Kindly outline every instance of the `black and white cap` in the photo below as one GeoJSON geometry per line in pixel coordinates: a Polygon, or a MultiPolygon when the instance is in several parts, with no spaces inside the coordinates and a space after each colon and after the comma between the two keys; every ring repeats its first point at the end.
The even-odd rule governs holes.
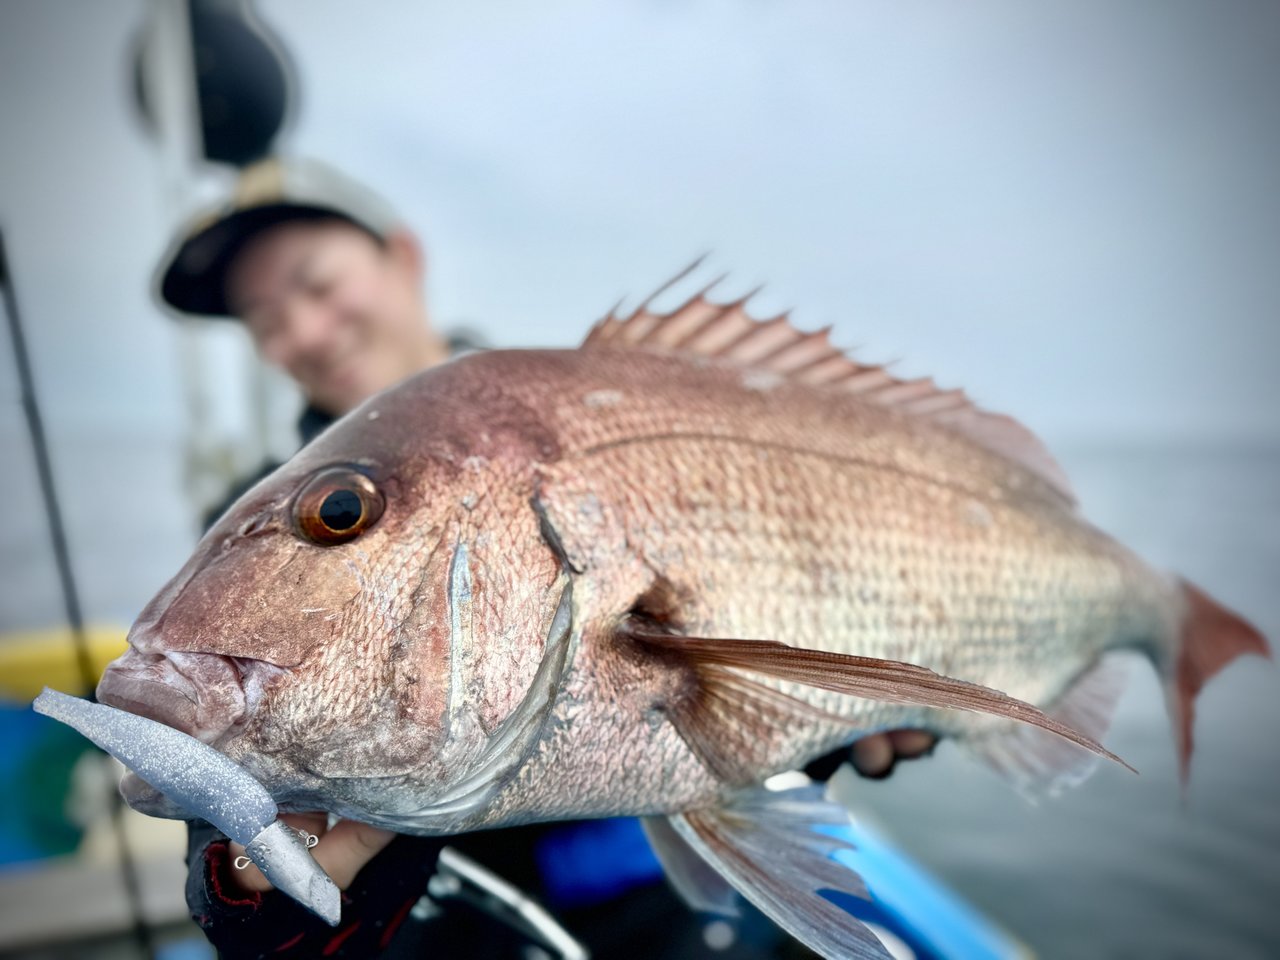
{"type": "Polygon", "coordinates": [[[236,255],[249,240],[264,229],[287,221],[343,219],[381,239],[403,222],[387,202],[377,194],[326,165],[312,160],[269,158],[243,170],[230,202],[195,218],[179,235],[161,263],[157,278],[158,293],[162,301],[181,313],[218,317],[232,316],[225,298],[226,274],[236,255]]]}

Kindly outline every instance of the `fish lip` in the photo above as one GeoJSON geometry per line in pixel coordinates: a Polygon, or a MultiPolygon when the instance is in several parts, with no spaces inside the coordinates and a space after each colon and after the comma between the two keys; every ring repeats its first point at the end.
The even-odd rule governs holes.
{"type": "MultiPolygon", "coordinates": [[[[98,686],[97,695],[100,702],[165,724],[209,745],[234,735],[245,721],[244,665],[221,655],[172,652],[151,654],[132,649],[108,666],[98,686]]],[[[131,770],[126,770],[118,789],[129,807],[146,815],[174,819],[192,816],[131,770]]]]}
{"type": "Polygon", "coordinates": [[[167,651],[162,654],[143,653],[132,649],[107,667],[97,688],[98,699],[103,703],[165,724],[208,744],[213,744],[242,727],[246,718],[245,679],[250,669],[246,658],[233,658],[215,654],[167,651]]]}

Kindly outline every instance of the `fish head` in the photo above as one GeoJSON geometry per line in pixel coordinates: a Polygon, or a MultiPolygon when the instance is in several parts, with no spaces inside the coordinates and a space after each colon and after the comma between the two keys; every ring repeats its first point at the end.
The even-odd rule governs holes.
{"type": "MultiPolygon", "coordinates": [[[[530,505],[530,432],[503,428],[500,415],[470,421],[412,382],[357,409],[242,497],[201,540],[190,560],[145,608],[129,633],[129,650],[109,666],[97,690],[101,701],[173,726],[213,746],[247,768],[286,809],[321,809],[393,826],[403,812],[421,809],[484,763],[527,699],[566,589],[567,578],[530,505]]],[[[166,801],[135,777],[121,785],[131,806],[160,815],[166,801]]]]}

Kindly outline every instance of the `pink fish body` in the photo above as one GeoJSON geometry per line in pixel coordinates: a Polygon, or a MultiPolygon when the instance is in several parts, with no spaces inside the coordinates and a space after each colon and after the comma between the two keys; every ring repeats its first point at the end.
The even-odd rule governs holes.
{"type": "MultiPolygon", "coordinates": [[[[136,623],[128,652],[103,677],[101,699],[186,729],[239,761],[293,809],[322,809],[406,832],[441,833],[554,818],[650,814],[651,838],[680,889],[689,891],[704,860],[785,927],[828,956],[877,956],[878,943],[857,921],[812,892],[822,886],[865,892],[808,828],[837,816],[816,797],[768,796],[760,783],[872,731],[915,725],[958,739],[1017,779],[1039,784],[1073,776],[1099,747],[1113,696],[1106,654],[1128,647],[1147,654],[1165,679],[1184,768],[1190,755],[1192,703],[1203,682],[1240,652],[1267,653],[1260,635],[1194,588],[1154,570],[1080,517],[1062,473],[1028,431],[926,381],[905,382],[841,356],[825,339],[697,297],[674,312],[605,319],[578,351],[491,351],[427,371],[364,403],[239,501],[136,623]]],[[[164,801],[135,780],[125,793],[138,808],[164,814],[164,801]]]]}

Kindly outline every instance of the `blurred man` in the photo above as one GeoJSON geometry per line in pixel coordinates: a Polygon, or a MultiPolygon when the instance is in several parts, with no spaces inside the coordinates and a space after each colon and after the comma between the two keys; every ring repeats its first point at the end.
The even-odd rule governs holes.
{"type": "MultiPolygon", "coordinates": [[[[321,837],[312,853],[346,893],[342,927],[334,931],[279,894],[252,865],[237,867],[242,851],[205,825],[192,826],[187,897],[194,917],[225,956],[367,956],[429,950],[439,955],[524,956],[529,946],[549,947],[564,932],[548,913],[533,920],[501,906],[503,883],[490,870],[552,905],[568,929],[598,955],[693,956],[706,952],[699,923],[667,890],[633,820],[547,825],[469,835],[443,839],[402,837],[363,824],[340,822],[328,830],[325,815],[290,815],[293,824],[321,837]],[[429,887],[436,897],[412,909],[429,887]],[[467,879],[459,880],[459,856],[467,879]]],[[[424,294],[425,262],[420,243],[378,196],[325,167],[311,163],[268,161],[245,172],[233,203],[184,234],[161,266],[160,293],[166,303],[182,313],[239,319],[246,326],[262,358],[290,374],[307,399],[298,430],[304,443],[366,398],[411,374],[447,360],[453,347],[432,327],[424,294]]],[[[897,758],[922,754],[933,738],[916,730],[864,738],[854,749],[855,765],[868,776],[886,776],[897,758]]],[[[785,939],[762,921],[755,936],[715,955],[723,957],[772,957],[785,939]]],[[[205,519],[211,524],[240,493],[276,465],[268,463],[205,519]]],[[[834,757],[814,772],[828,775],[844,757],[834,757]]]]}
{"type": "MultiPolygon", "coordinates": [[[[420,243],[378,195],[316,163],[267,161],[244,172],[231,206],[205,218],[179,240],[162,265],[159,294],[166,304],[188,315],[239,319],[248,329],[262,358],[290,375],[308,400],[297,427],[304,443],[365,398],[415,372],[444,361],[459,343],[449,344],[431,325],[423,292],[425,263],[420,243]]],[[[210,523],[245,489],[277,464],[267,464],[259,474],[245,479],[206,519],[210,523]]]]}

